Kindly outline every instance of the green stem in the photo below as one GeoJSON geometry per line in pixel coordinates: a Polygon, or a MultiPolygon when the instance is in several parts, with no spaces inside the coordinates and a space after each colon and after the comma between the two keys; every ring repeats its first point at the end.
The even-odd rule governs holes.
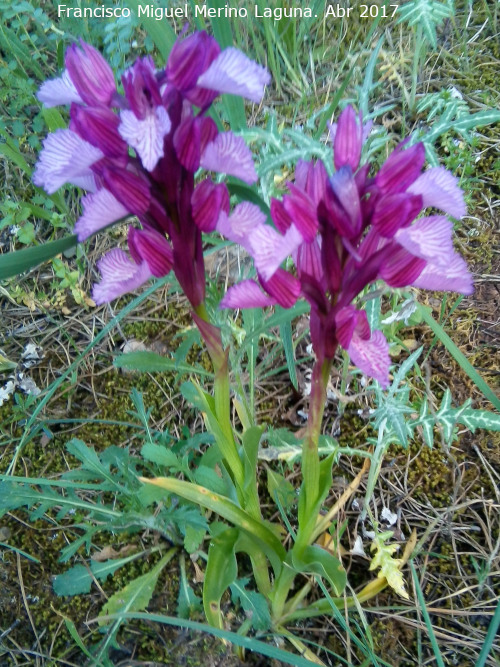
{"type": "Polygon", "coordinates": [[[296,545],[305,546],[309,543],[309,529],[313,511],[317,501],[320,477],[320,464],[318,446],[326,397],[326,391],[332,360],[327,358],[321,364],[318,360],[314,365],[311,384],[311,393],[308,422],[306,436],[303,447],[302,460],[302,469],[303,483],[301,492],[303,496],[302,509],[299,513],[299,525],[297,535],[296,545]]]}
{"type": "MultiPolygon", "coordinates": [[[[224,442],[219,442],[219,448],[232,474],[236,487],[241,506],[253,517],[258,520],[262,520],[262,516],[255,469],[251,471],[252,479],[246,479],[245,470],[234,435],[231,419],[230,389],[228,359],[228,351],[223,349],[219,330],[210,322],[205,302],[195,308],[195,321],[205,342],[213,363],[215,373],[214,386],[214,396],[216,417],[221,430],[224,442]]],[[[267,595],[271,588],[267,560],[264,554],[258,547],[250,554],[256,583],[261,593],[267,595]]]]}

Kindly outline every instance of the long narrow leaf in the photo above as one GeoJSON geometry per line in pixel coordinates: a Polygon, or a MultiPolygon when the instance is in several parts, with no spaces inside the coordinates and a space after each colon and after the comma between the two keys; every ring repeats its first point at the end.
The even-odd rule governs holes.
{"type": "Polygon", "coordinates": [[[77,239],[76,235],[71,235],[55,241],[5,254],[0,256],[0,281],[12,277],[29,270],[38,265],[77,245],[77,239]]]}
{"type": "Polygon", "coordinates": [[[494,392],[489,386],[464,355],[437,321],[435,321],[428,309],[419,304],[419,310],[422,317],[439,339],[448,351],[476,385],[483,394],[494,406],[498,410],[500,410],[500,401],[494,392]]]}
{"type": "Polygon", "coordinates": [[[299,656],[283,650],[276,647],[271,644],[267,644],[252,637],[243,636],[232,632],[215,628],[205,624],[194,621],[161,615],[162,614],[144,613],[137,612],[135,613],[128,613],[116,614],[105,617],[100,617],[100,620],[144,620],[148,622],[156,622],[176,627],[203,632],[207,633],[250,651],[264,655],[295,667],[312,667],[314,663],[299,656]]]}
{"type": "MultiPolygon", "coordinates": [[[[163,59],[166,60],[176,39],[175,33],[168,21],[164,20],[160,21],[151,16],[149,17],[143,14],[140,18],[146,32],[152,39],[163,59]]],[[[127,3],[139,17],[139,7],[144,7],[144,4],[138,0],[129,0],[127,3]]]]}
{"type": "Polygon", "coordinates": [[[274,569],[279,571],[281,564],[285,557],[285,551],[281,543],[274,533],[261,521],[257,520],[230,500],[203,487],[188,482],[175,479],[162,477],[153,479],[139,478],[142,482],[155,485],[214,512],[218,514],[239,528],[266,547],[266,552],[274,569]]]}

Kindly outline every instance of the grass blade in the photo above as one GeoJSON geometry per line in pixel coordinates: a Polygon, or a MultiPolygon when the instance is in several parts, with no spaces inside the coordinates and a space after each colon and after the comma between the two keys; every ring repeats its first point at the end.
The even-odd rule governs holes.
{"type": "Polygon", "coordinates": [[[493,405],[498,410],[500,410],[500,401],[494,392],[491,388],[476,370],[438,322],[434,320],[428,308],[419,304],[419,311],[423,319],[429,326],[445,347],[461,367],[469,376],[483,394],[493,405]]]}
{"type": "Polygon", "coordinates": [[[77,245],[77,239],[76,235],[71,235],[58,240],[8,253],[0,257],[0,281],[12,277],[29,270],[34,267],[77,245]]]}
{"type": "Polygon", "coordinates": [[[445,667],[436,638],[428,612],[415,568],[413,562],[409,560],[409,566],[412,573],[414,584],[422,615],[427,629],[434,654],[438,667],[445,667]]]}

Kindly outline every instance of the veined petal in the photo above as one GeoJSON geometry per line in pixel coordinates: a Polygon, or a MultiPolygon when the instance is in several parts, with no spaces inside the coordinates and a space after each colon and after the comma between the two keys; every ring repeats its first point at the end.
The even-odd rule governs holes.
{"type": "Polygon", "coordinates": [[[226,185],[222,183],[218,184],[214,183],[208,178],[199,183],[195,188],[191,199],[193,219],[200,230],[204,232],[210,232],[215,229],[221,213],[224,213],[226,218],[229,211],[229,194],[226,185]]]}
{"type": "Polygon", "coordinates": [[[66,53],[65,62],[69,75],[82,100],[90,106],[97,105],[110,106],[116,87],[112,69],[100,53],[95,48],[81,40],[79,49],[76,44],[70,45],[66,53]]]}
{"type": "Polygon", "coordinates": [[[92,296],[97,305],[109,302],[122,295],[134,290],[148,280],[152,275],[146,260],[140,264],[136,264],[123,250],[116,248],[106,254],[97,264],[102,277],[101,282],[94,285],[92,296]]]}
{"type": "Polygon", "coordinates": [[[218,307],[222,309],[229,308],[240,309],[253,308],[258,308],[276,304],[276,301],[264,293],[256,282],[252,280],[244,280],[228,289],[224,297],[218,307]]]}
{"type": "Polygon", "coordinates": [[[71,122],[70,128],[78,133],[80,137],[87,141],[100,150],[106,156],[110,158],[122,158],[127,159],[128,151],[127,145],[123,140],[118,131],[119,119],[112,110],[105,107],[88,107],[77,104],[72,104],[70,112],[71,122]]]}
{"type": "Polygon", "coordinates": [[[79,103],[83,102],[71,79],[67,70],[64,70],[62,76],[45,82],[41,86],[37,94],[37,99],[47,107],[69,104],[73,102],[79,103]]]}
{"type": "Polygon", "coordinates": [[[130,227],[129,230],[128,241],[132,254],[140,257],[146,261],[153,276],[158,277],[162,277],[168,275],[173,265],[173,250],[166,238],[162,234],[150,229],[144,229],[140,230],[130,227]],[[132,252],[132,245],[134,252],[132,252]]]}
{"type": "Polygon", "coordinates": [[[84,213],[77,221],[74,229],[78,237],[80,243],[96,232],[109,224],[129,215],[129,211],[106,189],[102,188],[95,193],[84,196],[82,201],[84,213]]]}
{"type": "Polygon", "coordinates": [[[285,233],[292,223],[292,219],[285,209],[282,201],[275,198],[271,198],[270,210],[272,219],[276,227],[281,233],[285,233]]]}
{"type": "Polygon", "coordinates": [[[105,167],[102,171],[102,176],[106,187],[126,209],[135,215],[141,215],[147,212],[151,199],[149,183],[145,178],[125,169],[105,167]]]}
{"type": "Polygon", "coordinates": [[[373,212],[372,219],[372,224],[379,234],[386,238],[391,238],[401,229],[406,227],[415,219],[422,209],[422,198],[418,195],[413,196],[406,193],[398,193],[398,194],[383,196],[378,200],[373,212]]]}
{"type": "Polygon", "coordinates": [[[400,147],[396,148],[390,155],[382,166],[375,178],[375,183],[384,194],[403,192],[413,183],[417,180],[424,165],[425,161],[425,149],[422,143],[420,142],[404,150],[400,147]]]}
{"type": "Polygon", "coordinates": [[[415,183],[411,184],[407,191],[413,194],[418,194],[422,196],[424,208],[431,207],[440,209],[456,218],[460,218],[464,216],[467,211],[462,191],[458,185],[458,179],[453,175],[444,167],[434,167],[429,169],[416,179],[415,183]]]}
{"type": "Polygon", "coordinates": [[[95,178],[90,168],[92,164],[104,157],[101,151],[79,137],[76,133],[69,130],[58,129],[53,133],[49,134],[43,142],[43,147],[33,175],[33,181],[36,185],[45,189],[48,194],[53,194],[66,182],[91,191],[95,190],[95,178]]]}
{"type": "Polygon", "coordinates": [[[320,283],[323,278],[323,273],[321,253],[321,237],[317,236],[311,243],[302,243],[293,254],[293,259],[297,269],[299,279],[305,274],[310,276],[320,283]]]}
{"type": "Polygon", "coordinates": [[[269,72],[263,67],[251,60],[236,48],[230,47],[220,53],[198,80],[196,85],[222,93],[226,93],[242,96],[257,103],[262,99],[264,92],[264,86],[269,84],[271,80],[269,72]]]}
{"type": "Polygon", "coordinates": [[[309,243],[313,241],[318,231],[318,221],[316,211],[316,206],[312,199],[302,190],[292,184],[289,184],[290,194],[285,196],[283,200],[284,209],[291,219],[301,234],[304,240],[309,243]]]}
{"type": "Polygon", "coordinates": [[[413,281],[412,285],[419,288],[441,291],[452,291],[468,295],[472,294],[474,290],[472,277],[468,270],[466,263],[458,253],[454,253],[449,259],[445,266],[436,264],[429,262],[417,278],[413,281]]]}
{"type": "Polygon", "coordinates": [[[252,155],[243,138],[235,135],[230,131],[222,133],[218,133],[216,139],[207,145],[201,157],[200,165],[205,169],[228,174],[236,177],[249,184],[254,184],[257,180],[257,175],[253,161],[252,155]]]}
{"type": "Polygon", "coordinates": [[[393,243],[391,247],[391,253],[386,256],[380,268],[380,277],[384,279],[387,284],[392,287],[404,287],[413,284],[423,270],[426,265],[426,261],[413,255],[404,248],[396,243],[393,243]]]}
{"type": "Polygon", "coordinates": [[[334,163],[337,170],[345,166],[349,166],[354,173],[359,165],[361,155],[363,131],[361,126],[358,122],[354,109],[349,104],[339,116],[334,139],[334,163]]]}
{"type": "Polygon", "coordinates": [[[173,141],[175,150],[178,158],[184,168],[194,173],[199,168],[201,151],[200,147],[201,141],[200,123],[191,117],[186,117],[179,125],[175,132],[173,141]]]}
{"type": "Polygon", "coordinates": [[[446,266],[454,252],[452,237],[453,224],[445,216],[431,216],[416,220],[412,226],[399,230],[395,237],[398,243],[413,255],[434,263],[441,266],[446,266]]]}
{"type": "Polygon", "coordinates": [[[249,237],[250,253],[252,255],[256,269],[261,277],[265,280],[269,280],[279,267],[282,262],[289,256],[303,243],[303,239],[300,233],[294,225],[289,228],[283,237],[269,225],[263,223],[255,228],[249,237]]]}
{"type": "Polygon", "coordinates": [[[368,340],[361,338],[355,331],[350,343],[346,350],[354,364],[365,374],[373,378],[385,389],[389,384],[389,371],[390,365],[389,346],[386,339],[381,331],[375,330],[368,340]]]}
{"type": "Polygon", "coordinates": [[[196,32],[182,40],[176,41],[170,52],[166,69],[168,81],[174,85],[178,90],[186,91],[194,88],[199,78],[207,69],[220,53],[220,48],[215,39],[211,37],[204,31],[196,32]]]}
{"type": "Polygon", "coordinates": [[[278,304],[285,308],[289,308],[295,304],[300,294],[301,288],[300,283],[294,276],[283,269],[279,268],[268,281],[261,279],[264,288],[275,300],[278,304]]]}
{"type": "Polygon", "coordinates": [[[233,212],[229,217],[221,214],[216,227],[218,232],[230,240],[241,245],[247,252],[251,253],[252,249],[251,242],[251,236],[254,230],[265,223],[266,217],[257,205],[251,203],[247,201],[239,204],[235,207],[233,212]]]}
{"type": "Polygon", "coordinates": [[[132,111],[128,110],[123,110],[120,115],[121,121],[119,128],[120,135],[129,145],[135,149],[145,169],[149,171],[153,170],[164,153],[163,138],[169,133],[171,126],[171,122],[167,112],[162,106],[156,108],[146,115],[144,119],[138,119],[132,111]]]}

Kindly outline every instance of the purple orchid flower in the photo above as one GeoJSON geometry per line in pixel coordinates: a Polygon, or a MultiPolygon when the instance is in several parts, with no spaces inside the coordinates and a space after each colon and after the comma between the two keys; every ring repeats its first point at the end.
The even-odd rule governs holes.
{"type": "Polygon", "coordinates": [[[80,242],[112,223],[135,216],[142,226],[141,230],[131,228],[128,237],[129,256],[123,250],[114,249],[99,261],[102,281],[94,287],[93,298],[100,305],[136,288],[153,276],[163,276],[173,270],[195,311],[202,303],[206,294],[201,232],[215,229],[219,217],[229,215],[229,194],[225,185],[215,183],[208,177],[195,184],[195,173],[201,168],[234,176],[250,184],[258,180],[251,153],[242,138],[230,132],[220,132],[206,111],[220,93],[232,93],[259,102],[270,79],[268,72],[232,47],[221,52],[216,41],[205,32],[197,32],[175,43],[164,70],[156,70],[151,57],[140,58],[122,77],[124,95],[118,93],[111,68],[98,51],[84,42],[69,47],[65,60],[66,68],[61,77],[43,84],[37,97],[47,106],[71,104],[69,130],[58,130],[46,138],[33,178],[35,184],[52,193],[68,182],[89,192],[83,199],[83,213],[74,227],[80,242]]]}
{"type": "Polygon", "coordinates": [[[473,290],[472,280],[462,257],[453,249],[452,224],[444,215],[418,216],[428,208],[437,208],[458,219],[467,213],[463,195],[454,176],[440,166],[423,171],[426,150],[421,142],[406,148],[404,143],[396,148],[373,177],[369,176],[370,164],[360,165],[362,147],[371,126],[364,126],[351,107],[347,107],[332,128],[335,172],[331,178],[322,163],[301,161],[297,164],[294,184],[288,183],[288,193],[280,200],[271,200],[271,214],[276,230],[266,225],[263,219],[256,221],[257,211],[247,211],[247,224],[231,225],[231,217],[221,216],[218,226],[220,232],[240,244],[254,257],[258,280],[246,280],[230,288],[221,302],[221,308],[248,308],[276,304],[290,308],[301,293],[311,304],[311,338],[318,361],[332,359],[339,344],[345,349],[358,367],[385,387],[388,383],[390,361],[387,342],[380,331],[371,331],[364,311],[351,304],[359,293],[375,281],[382,279],[391,287],[412,286],[435,290],[447,290],[470,294],[473,290]],[[296,267],[296,276],[279,267],[290,254],[296,267]],[[260,238],[267,239],[267,252],[260,245],[260,238]]]}

